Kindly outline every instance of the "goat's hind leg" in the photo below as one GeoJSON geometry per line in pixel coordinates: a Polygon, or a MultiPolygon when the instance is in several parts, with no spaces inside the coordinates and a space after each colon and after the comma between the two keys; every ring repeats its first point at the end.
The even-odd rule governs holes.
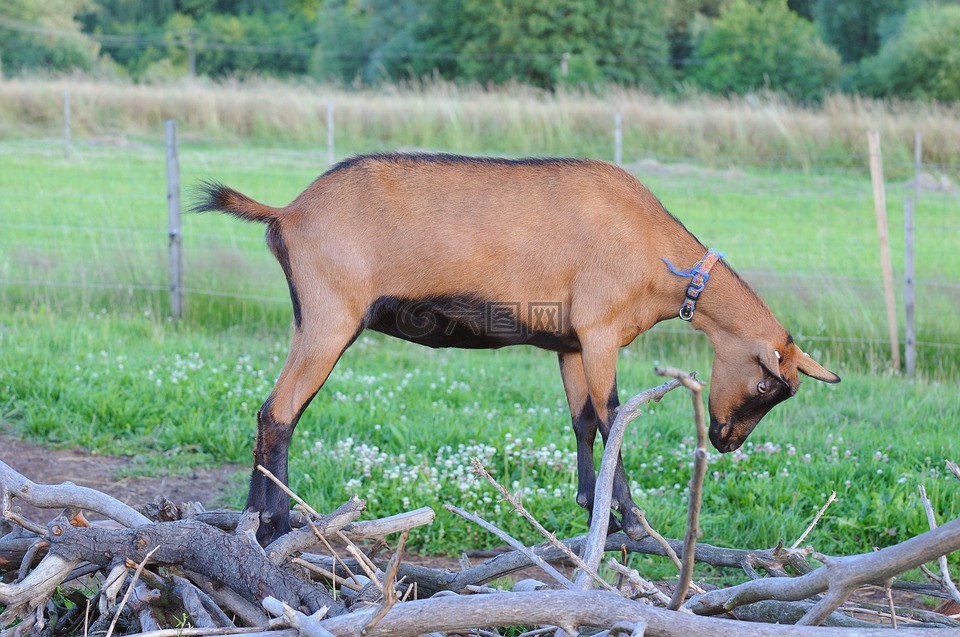
{"type": "Polygon", "coordinates": [[[254,458],[254,465],[245,511],[258,511],[261,517],[256,539],[264,546],[290,531],[289,510],[289,497],[256,467],[261,465],[275,475],[284,485],[288,485],[288,453],[293,432],[300,417],[312,399],[322,386],[342,353],[356,337],[360,330],[360,321],[337,319],[328,321],[295,331],[287,360],[273,390],[258,413],[258,430],[254,458]]]}

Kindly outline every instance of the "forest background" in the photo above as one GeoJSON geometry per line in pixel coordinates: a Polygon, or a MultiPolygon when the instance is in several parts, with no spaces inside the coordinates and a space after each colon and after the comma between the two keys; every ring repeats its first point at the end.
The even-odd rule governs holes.
{"type": "Polygon", "coordinates": [[[957,1],[892,0],[518,0],[6,0],[0,12],[0,67],[6,76],[79,72],[107,79],[164,82],[187,76],[244,78],[252,75],[339,83],[345,87],[403,82],[428,77],[482,85],[520,83],[548,89],[569,86],[599,91],[613,84],[636,87],[655,94],[681,97],[692,92],[743,94],[764,90],[776,91],[803,103],[818,103],[827,93],[840,91],[878,97],[950,101],[960,98],[960,8],[957,1]]]}

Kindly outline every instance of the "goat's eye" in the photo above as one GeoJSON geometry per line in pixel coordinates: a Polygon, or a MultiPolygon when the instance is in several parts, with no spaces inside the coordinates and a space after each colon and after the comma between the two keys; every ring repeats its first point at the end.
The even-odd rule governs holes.
{"type": "Polygon", "coordinates": [[[767,386],[765,382],[763,381],[762,381],[758,383],[757,390],[760,394],[764,394],[767,390],[767,386]]]}

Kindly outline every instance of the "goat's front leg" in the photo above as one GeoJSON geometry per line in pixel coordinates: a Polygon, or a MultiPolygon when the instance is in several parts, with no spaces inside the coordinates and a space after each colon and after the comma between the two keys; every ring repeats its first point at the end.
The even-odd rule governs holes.
{"type": "MultiPolygon", "coordinates": [[[[617,341],[603,333],[593,338],[584,339],[582,355],[583,371],[586,382],[589,399],[595,406],[599,430],[606,444],[619,404],[616,380],[616,368],[618,345],[617,341]]],[[[634,510],[636,506],[632,498],[622,459],[622,454],[618,453],[611,494],[611,507],[621,513],[620,525],[626,534],[633,539],[640,539],[646,535],[644,528],[634,510]]]]}
{"type": "MultiPolygon", "coordinates": [[[[588,527],[593,521],[596,475],[594,461],[594,445],[599,423],[598,417],[588,392],[580,353],[559,353],[561,375],[570,411],[577,443],[577,472],[578,478],[577,503],[588,511],[588,527]]],[[[619,520],[611,512],[609,526],[611,534],[620,528],[619,520]]]]}

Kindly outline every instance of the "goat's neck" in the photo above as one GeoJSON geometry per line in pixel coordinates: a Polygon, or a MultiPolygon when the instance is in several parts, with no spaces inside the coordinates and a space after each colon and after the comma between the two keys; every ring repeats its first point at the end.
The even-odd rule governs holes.
{"type": "MultiPolygon", "coordinates": [[[[717,262],[710,272],[710,277],[696,305],[696,309],[691,323],[694,328],[702,331],[716,344],[717,340],[726,336],[748,339],[769,336],[772,330],[783,330],[764,301],[723,262],[717,262]]],[[[670,273],[664,268],[670,299],[667,309],[668,318],[675,318],[683,301],[690,279],[679,277],[670,273]]],[[[699,245],[684,251],[674,262],[679,267],[687,268],[702,258],[706,250],[699,245]]]]}

